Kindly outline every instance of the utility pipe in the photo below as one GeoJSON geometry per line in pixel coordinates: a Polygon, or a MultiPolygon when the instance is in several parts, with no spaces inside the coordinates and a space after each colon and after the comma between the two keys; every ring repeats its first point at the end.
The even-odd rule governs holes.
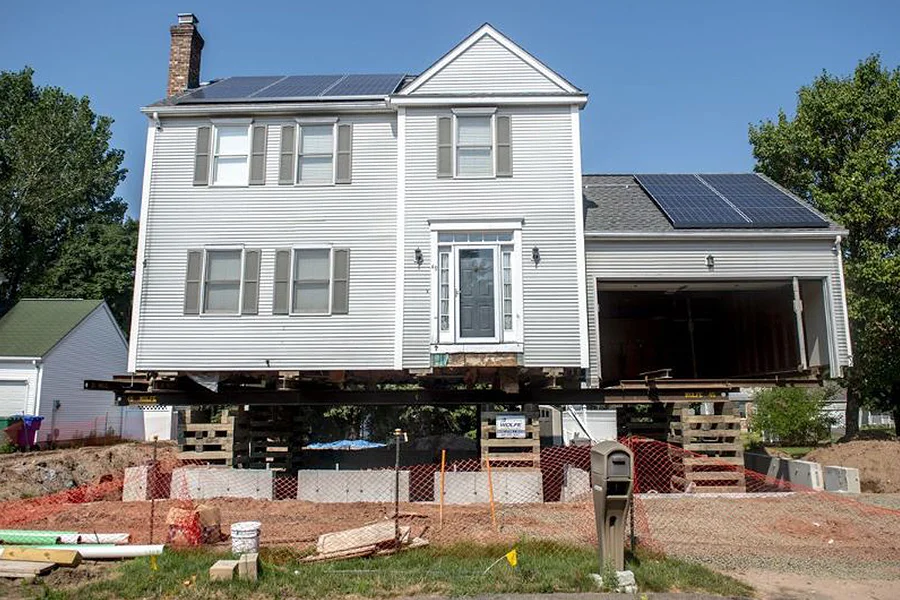
{"type": "Polygon", "coordinates": [[[130,540],[130,534],[126,533],[79,533],[75,534],[66,534],[60,536],[60,544],[114,544],[118,545],[127,544],[130,540]]]}
{"type": "MultiPolygon", "coordinates": [[[[91,560],[100,559],[119,559],[158,555],[163,553],[164,545],[118,545],[90,544],[86,545],[78,544],[68,545],[49,545],[33,546],[37,549],[52,550],[73,550],[78,551],[82,558],[91,560]]],[[[0,556],[4,548],[0,546],[0,556]]]]}
{"type": "Polygon", "coordinates": [[[30,530],[0,530],[0,543],[33,545],[36,544],[58,544],[63,536],[77,536],[77,532],[30,530]]]}

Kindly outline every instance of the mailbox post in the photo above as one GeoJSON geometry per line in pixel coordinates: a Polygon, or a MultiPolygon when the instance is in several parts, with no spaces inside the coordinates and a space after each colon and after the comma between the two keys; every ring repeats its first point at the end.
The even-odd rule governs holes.
{"type": "Polygon", "coordinates": [[[604,441],[595,445],[591,452],[591,480],[596,524],[598,537],[601,572],[606,563],[610,563],[618,572],[624,570],[624,545],[625,521],[631,500],[633,483],[633,454],[627,447],[615,441],[604,441]]]}

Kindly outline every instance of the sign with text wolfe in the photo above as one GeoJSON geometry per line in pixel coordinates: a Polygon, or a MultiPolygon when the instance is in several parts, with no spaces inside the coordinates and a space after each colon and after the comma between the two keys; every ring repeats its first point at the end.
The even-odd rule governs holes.
{"type": "Polygon", "coordinates": [[[527,420],[525,415],[521,414],[498,414],[496,418],[496,438],[526,438],[526,424],[527,420]]]}

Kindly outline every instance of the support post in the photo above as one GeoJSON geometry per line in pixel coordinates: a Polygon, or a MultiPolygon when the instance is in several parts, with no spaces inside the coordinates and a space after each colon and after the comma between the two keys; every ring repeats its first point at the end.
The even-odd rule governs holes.
{"type": "Polygon", "coordinates": [[[801,369],[804,371],[808,370],[808,362],[806,350],[805,334],[803,320],[803,306],[800,291],[799,281],[797,277],[792,277],[793,299],[793,307],[795,315],[800,363],[801,369]]]}
{"type": "Polygon", "coordinates": [[[439,529],[443,528],[444,499],[445,481],[446,455],[446,450],[443,448],[441,455],[440,489],[440,496],[439,500],[440,504],[439,513],[439,529]]]}
{"type": "Polygon", "coordinates": [[[489,457],[485,457],[485,461],[487,470],[487,474],[489,498],[492,526],[495,531],[497,530],[497,524],[496,519],[494,497],[492,479],[492,474],[489,457]]]}

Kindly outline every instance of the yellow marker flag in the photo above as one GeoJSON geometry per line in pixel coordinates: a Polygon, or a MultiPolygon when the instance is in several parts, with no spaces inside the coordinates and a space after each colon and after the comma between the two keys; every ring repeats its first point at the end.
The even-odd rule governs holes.
{"type": "Polygon", "coordinates": [[[518,562],[517,551],[515,548],[505,555],[505,557],[510,565],[513,567],[516,567],[518,562]]]}
{"type": "Polygon", "coordinates": [[[150,566],[151,570],[156,571],[158,570],[157,558],[155,555],[151,555],[150,558],[150,566]]]}

